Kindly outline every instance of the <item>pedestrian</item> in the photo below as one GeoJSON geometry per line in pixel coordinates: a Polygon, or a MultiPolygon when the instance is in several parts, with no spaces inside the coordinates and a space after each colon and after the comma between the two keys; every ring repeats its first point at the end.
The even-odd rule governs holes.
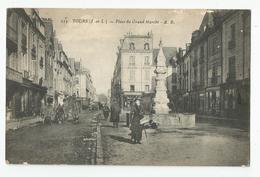
{"type": "Polygon", "coordinates": [[[51,124],[52,121],[54,116],[54,109],[52,105],[52,99],[50,98],[47,99],[47,104],[44,108],[43,114],[44,120],[44,124],[51,124]]]}
{"type": "Polygon", "coordinates": [[[105,120],[107,120],[109,115],[110,110],[108,106],[107,105],[106,103],[103,107],[103,113],[105,120]]]}
{"type": "Polygon", "coordinates": [[[68,119],[69,106],[69,102],[68,98],[64,98],[63,101],[64,115],[65,120],[68,119]]]}
{"type": "Polygon", "coordinates": [[[110,122],[114,123],[113,124],[113,128],[118,128],[119,117],[120,113],[120,107],[117,101],[115,99],[112,103],[111,107],[110,122]]]}
{"type": "Polygon", "coordinates": [[[63,106],[64,105],[58,104],[58,106],[56,110],[55,121],[60,124],[63,122],[64,118],[64,114],[65,114],[63,106]]]}
{"type": "Polygon", "coordinates": [[[135,143],[141,144],[142,134],[142,130],[143,128],[141,124],[140,126],[140,121],[144,116],[143,109],[140,102],[140,99],[137,98],[131,110],[131,123],[130,127],[131,133],[131,142],[132,140],[134,144],[135,143]]]}
{"type": "Polygon", "coordinates": [[[74,123],[78,123],[79,121],[79,115],[80,109],[77,103],[76,96],[77,95],[73,95],[72,98],[72,113],[73,121],[74,123]]]}

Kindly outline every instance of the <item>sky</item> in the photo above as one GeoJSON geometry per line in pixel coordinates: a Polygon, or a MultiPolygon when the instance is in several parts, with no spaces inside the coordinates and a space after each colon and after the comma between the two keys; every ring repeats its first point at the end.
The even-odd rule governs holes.
{"type": "Polygon", "coordinates": [[[191,35],[194,30],[198,29],[206,10],[169,10],[165,9],[161,10],[155,9],[86,9],[38,9],[41,17],[50,18],[53,20],[54,29],[59,40],[62,44],[65,51],[68,57],[73,58],[77,60],[81,60],[84,66],[90,70],[93,82],[97,92],[97,94],[107,94],[109,89],[110,89],[113,72],[120,39],[129,32],[133,34],[146,34],[152,31],[153,35],[153,44],[154,48],[158,48],[159,42],[161,38],[164,47],[184,47],[186,43],[189,43],[191,39],[191,35]],[[100,23],[102,19],[104,23],[100,23]],[[166,20],[168,23],[164,24],[166,20]]]}

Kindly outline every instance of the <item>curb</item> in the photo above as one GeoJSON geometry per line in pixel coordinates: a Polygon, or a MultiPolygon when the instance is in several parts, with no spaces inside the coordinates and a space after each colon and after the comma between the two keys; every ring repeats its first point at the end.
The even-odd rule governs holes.
{"type": "Polygon", "coordinates": [[[98,123],[97,126],[97,147],[96,154],[97,152],[96,160],[96,164],[99,165],[103,165],[104,161],[103,156],[103,149],[102,145],[101,130],[101,123],[98,123]]]}

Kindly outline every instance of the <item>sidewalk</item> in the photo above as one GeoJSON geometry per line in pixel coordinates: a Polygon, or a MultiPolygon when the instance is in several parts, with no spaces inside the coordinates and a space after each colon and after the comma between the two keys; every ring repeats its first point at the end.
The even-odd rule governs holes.
{"type": "Polygon", "coordinates": [[[214,126],[209,124],[197,124],[196,128],[188,129],[177,129],[170,132],[147,132],[147,139],[143,132],[142,144],[132,144],[128,133],[130,133],[129,128],[123,126],[126,123],[120,123],[120,128],[112,128],[111,123],[103,120],[101,129],[104,160],[104,165],[179,165],[183,166],[196,165],[208,165],[219,166],[228,165],[234,166],[249,165],[249,133],[240,129],[214,126]]]}
{"type": "Polygon", "coordinates": [[[29,116],[31,117],[27,117],[16,119],[6,121],[6,131],[12,129],[16,129],[28,126],[35,124],[39,122],[43,122],[43,119],[39,116],[29,116]]]}
{"type": "Polygon", "coordinates": [[[229,126],[233,127],[240,128],[247,130],[249,130],[250,123],[248,118],[243,120],[236,118],[230,118],[218,116],[206,115],[196,115],[196,118],[197,122],[202,123],[210,123],[222,126],[229,126]]]}

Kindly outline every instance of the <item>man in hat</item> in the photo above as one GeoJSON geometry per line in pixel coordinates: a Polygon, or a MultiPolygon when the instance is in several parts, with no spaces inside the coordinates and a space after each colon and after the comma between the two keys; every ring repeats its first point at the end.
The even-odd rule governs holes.
{"type": "Polygon", "coordinates": [[[141,144],[142,134],[142,125],[140,125],[140,121],[143,117],[144,113],[143,114],[143,109],[141,105],[140,99],[138,98],[136,99],[131,111],[131,124],[130,128],[131,132],[131,140],[135,143],[141,144]]]}

